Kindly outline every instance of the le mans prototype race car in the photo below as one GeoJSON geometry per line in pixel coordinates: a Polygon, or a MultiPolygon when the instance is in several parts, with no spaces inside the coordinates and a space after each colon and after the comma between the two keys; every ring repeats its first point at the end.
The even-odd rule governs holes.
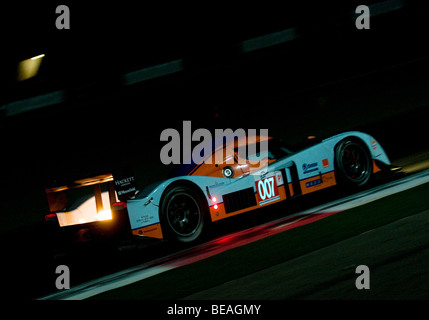
{"type": "MultiPolygon", "coordinates": [[[[293,151],[281,142],[271,137],[258,135],[252,140],[258,144],[268,139],[268,157],[264,159],[265,165],[252,166],[252,154],[239,152],[241,148],[248,148],[249,137],[232,140],[229,145],[223,141],[214,150],[224,149],[235,150],[232,154],[224,153],[226,157],[233,157],[230,161],[215,159],[213,154],[208,156],[214,159],[198,164],[182,165],[173,177],[159,183],[152,184],[137,192],[125,201],[118,201],[118,193],[112,186],[113,176],[100,176],[98,182],[110,182],[109,188],[103,192],[99,187],[94,197],[84,197],[69,208],[58,208],[58,196],[54,202],[52,194],[63,189],[59,188],[46,189],[50,201],[51,213],[45,217],[49,220],[56,220],[61,228],[87,226],[108,221],[112,223],[119,221],[135,236],[191,242],[199,238],[208,223],[213,222],[333,186],[338,184],[359,187],[368,183],[375,173],[390,169],[390,161],[380,144],[371,136],[361,132],[354,131],[340,134],[318,142],[298,151],[293,151]],[[241,154],[246,154],[246,159],[239,159],[241,154]],[[88,206],[85,214],[82,206],[88,206]]],[[[93,180],[82,183],[97,184],[93,180]]]]}

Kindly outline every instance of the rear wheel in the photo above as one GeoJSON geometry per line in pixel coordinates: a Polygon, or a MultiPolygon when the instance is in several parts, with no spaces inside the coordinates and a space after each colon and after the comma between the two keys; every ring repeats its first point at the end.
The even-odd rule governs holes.
{"type": "Polygon", "coordinates": [[[182,242],[190,242],[195,240],[202,234],[204,227],[207,207],[197,192],[186,186],[175,186],[166,191],[161,204],[161,212],[163,223],[167,230],[167,236],[172,239],[182,242]]]}
{"type": "Polygon", "coordinates": [[[339,182],[341,182],[347,185],[359,187],[365,185],[370,180],[372,172],[372,164],[371,157],[367,148],[361,142],[349,139],[347,139],[340,142],[336,148],[335,153],[336,171],[339,182]]]}

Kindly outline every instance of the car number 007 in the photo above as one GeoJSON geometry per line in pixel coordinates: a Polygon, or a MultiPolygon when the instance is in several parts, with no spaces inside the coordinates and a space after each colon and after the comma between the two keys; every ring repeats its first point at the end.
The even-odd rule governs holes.
{"type": "Polygon", "coordinates": [[[256,193],[257,191],[259,205],[263,205],[273,201],[279,200],[280,198],[279,192],[277,188],[277,183],[282,183],[282,181],[281,176],[276,175],[278,176],[274,176],[259,180],[255,181],[256,193]]]}
{"type": "Polygon", "coordinates": [[[263,201],[268,198],[269,199],[275,195],[274,177],[270,177],[263,180],[259,180],[258,185],[258,192],[261,200],[263,201]]]}

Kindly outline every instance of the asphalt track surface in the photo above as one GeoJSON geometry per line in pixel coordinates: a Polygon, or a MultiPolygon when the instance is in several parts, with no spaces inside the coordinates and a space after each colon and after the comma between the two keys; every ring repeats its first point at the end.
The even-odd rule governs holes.
{"type": "Polygon", "coordinates": [[[425,211],[372,230],[291,260],[207,290],[193,294],[185,299],[211,299],[215,297],[220,300],[237,299],[241,300],[266,299],[394,299],[398,297],[405,299],[428,299],[429,292],[429,211],[425,211]],[[358,265],[367,265],[370,271],[369,276],[369,289],[357,290],[355,282],[360,274],[355,273],[358,265]],[[410,293],[409,297],[404,297],[404,292],[410,293]]]}
{"type": "MultiPolygon", "coordinates": [[[[394,299],[400,291],[412,292],[412,299],[424,299],[429,297],[429,285],[424,285],[429,280],[429,233],[429,212],[427,211],[400,220],[291,260],[207,290],[193,294],[186,299],[249,299],[394,299]],[[368,265],[371,273],[371,290],[357,290],[355,284],[356,275],[355,270],[358,265],[368,265]]],[[[429,181],[429,169],[421,172],[342,198],[279,219],[221,236],[199,245],[155,260],[77,285],[69,290],[60,291],[40,299],[73,300],[84,299],[161,273],[214,255],[219,253],[301,225],[313,222],[338,212],[352,208],[413,187],[429,181]]],[[[415,171],[411,165],[404,170],[415,171]]]]}

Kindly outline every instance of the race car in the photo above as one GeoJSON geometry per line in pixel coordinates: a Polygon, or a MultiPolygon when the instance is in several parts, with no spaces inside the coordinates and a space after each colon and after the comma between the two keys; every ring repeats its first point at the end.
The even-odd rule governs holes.
{"type": "Polygon", "coordinates": [[[357,131],[352,131],[339,134],[321,141],[314,140],[309,146],[300,150],[293,150],[277,139],[267,136],[242,137],[215,145],[214,152],[208,156],[213,161],[203,161],[181,166],[173,177],[146,187],[126,202],[130,228],[133,235],[161,239],[165,238],[183,242],[192,242],[200,237],[208,223],[215,222],[233,216],[340,184],[345,186],[358,187],[365,186],[376,173],[390,168],[390,161],[382,147],[371,135],[357,131]],[[267,157],[263,159],[263,165],[254,165],[252,159],[261,148],[249,148],[249,141],[258,144],[268,140],[267,157]],[[224,158],[214,157],[215,152],[223,149],[224,158]],[[242,148],[256,150],[254,154],[247,152],[239,152],[242,148]],[[245,153],[246,159],[240,158],[245,153]],[[229,153],[225,150],[234,150],[229,153]]]}

